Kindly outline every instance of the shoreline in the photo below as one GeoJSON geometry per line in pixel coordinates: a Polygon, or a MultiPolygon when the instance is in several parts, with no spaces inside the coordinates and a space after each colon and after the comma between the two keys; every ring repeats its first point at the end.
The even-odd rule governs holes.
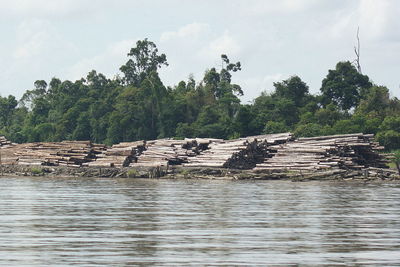
{"type": "Polygon", "coordinates": [[[397,172],[391,169],[386,169],[368,168],[361,170],[333,170],[325,171],[297,172],[286,170],[278,171],[262,171],[219,168],[196,168],[177,166],[173,166],[168,168],[152,167],[143,167],[139,168],[125,167],[120,168],[112,167],[90,167],[84,166],[78,168],[65,166],[3,165],[1,167],[0,177],[8,176],[17,177],[31,176],[44,177],[51,177],[55,178],[59,177],[82,178],[134,178],[157,179],[195,179],[218,180],[287,180],[295,182],[318,181],[341,181],[386,182],[400,181],[400,177],[397,172]]]}
{"type": "Polygon", "coordinates": [[[240,180],[284,180],[299,181],[322,180],[348,180],[355,179],[367,181],[374,180],[400,180],[399,173],[389,168],[390,155],[381,153],[384,148],[375,141],[373,135],[363,133],[302,138],[296,138],[290,133],[281,133],[246,137],[230,140],[199,138],[179,140],[165,139],[119,143],[110,147],[103,144],[95,144],[89,141],[42,142],[19,144],[12,143],[3,138],[0,148],[0,174],[25,176],[132,178],[211,179],[240,180]]]}

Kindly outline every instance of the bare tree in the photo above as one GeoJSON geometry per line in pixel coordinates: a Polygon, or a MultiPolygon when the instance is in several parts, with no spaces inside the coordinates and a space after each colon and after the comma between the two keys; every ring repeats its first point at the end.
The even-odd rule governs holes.
{"type": "Polygon", "coordinates": [[[357,46],[354,46],[354,51],[356,55],[356,59],[353,61],[353,65],[354,63],[359,73],[362,73],[361,69],[360,60],[360,47],[359,30],[359,26],[357,29],[357,46]]]}

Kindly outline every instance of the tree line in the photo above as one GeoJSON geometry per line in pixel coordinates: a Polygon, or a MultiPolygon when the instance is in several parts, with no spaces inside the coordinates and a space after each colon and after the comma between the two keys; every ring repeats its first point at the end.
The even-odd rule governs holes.
{"type": "Polygon", "coordinates": [[[90,140],[97,143],[112,144],[125,141],[171,137],[177,138],[192,137],[209,137],[229,139],[245,136],[291,131],[297,136],[311,136],[352,133],[359,132],[376,134],[378,141],[389,150],[400,148],[400,99],[390,96],[388,88],[373,83],[368,76],[361,73],[348,61],[340,62],[324,77],[319,94],[310,94],[308,85],[297,75],[273,84],[274,89],[271,93],[263,92],[250,104],[241,104],[239,96],[243,95],[242,87],[232,82],[232,76],[242,68],[240,62],[231,62],[227,55],[220,55],[223,63],[221,68],[211,68],[206,70],[203,78],[197,82],[192,76],[174,86],[165,86],[161,80],[158,72],[161,67],[168,66],[166,54],[160,54],[155,44],[146,39],[137,42],[135,47],[129,51],[127,62],[120,67],[121,75],[111,79],[93,70],[86,77],[74,82],[55,78],[50,81],[38,80],[34,83],[34,88],[25,92],[21,99],[17,100],[14,96],[0,97],[0,134],[15,142],[21,143],[26,142],[71,140],[90,140]]]}

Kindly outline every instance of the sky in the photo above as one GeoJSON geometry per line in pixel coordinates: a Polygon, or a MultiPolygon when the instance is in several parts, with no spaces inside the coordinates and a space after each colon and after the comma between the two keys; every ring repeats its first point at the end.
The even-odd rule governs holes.
{"type": "Polygon", "coordinates": [[[393,0],[225,0],[95,0],[0,0],[0,96],[12,95],[20,98],[25,91],[33,88],[33,83],[37,80],[49,81],[54,77],[73,81],[84,77],[93,69],[111,78],[120,73],[118,68],[127,61],[127,54],[137,41],[147,38],[156,44],[160,52],[166,54],[169,65],[159,72],[165,86],[174,86],[191,75],[200,82],[206,69],[221,67],[220,54],[227,54],[232,62],[241,61],[242,71],[234,74],[232,81],[242,86],[244,93],[242,103],[249,103],[263,91],[272,92],[274,83],[296,75],[308,84],[312,93],[318,93],[322,80],[327,74],[329,69],[334,69],[337,62],[355,59],[354,47],[357,42],[356,36],[358,26],[361,46],[360,60],[363,74],[367,74],[375,84],[387,86],[393,96],[400,97],[400,1],[393,0]]]}

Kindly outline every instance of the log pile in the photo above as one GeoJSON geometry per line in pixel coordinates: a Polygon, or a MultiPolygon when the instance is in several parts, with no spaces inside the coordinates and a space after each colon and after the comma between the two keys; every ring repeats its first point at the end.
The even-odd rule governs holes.
{"type": "Polygon", "coordinates": [[[85,166],[96,167],[127,167],[131,163],[136,161],[138,156],[140,155],[145,148],[145,141],[138,141],[134,142],[124,142],[117,144],[113,145],[112,147],[107,149],[96,155],[96,160],[84,164],[85,166]]]}
{"type": "Polygon", "coordinates": [[[18,165],[38,165],[61,166],[79,167],[83,163],[88,161],[92,158],[91,154],[92,150],[90,141],[64,141],[62,142],[31,143],[20,145],[15,154],[19,158],[18,165]]]}
{"type": "Polygon", "coordinates": [[[378,152],[384,148],[373,140],[373,135],[367,134],[352,134],[293,139],[291,133],[275,134],[254,136],[232,140],[200,138],[180,140],[166,139],[120,143],[110,147],[85,141],[43,142],[37,143],[13,144],[0,136],[1,163],[8,165],[38,165],[78,167],[82,166],[97,167],[111,167],[120,168],[125,167],[142,168],[155,167],[161,169],[167,168],[171,165],[181,165],[184,167],[199,168],[253,169],[262,173],[289,173],[293,172],[297,174],[305,172],[323,171],[327,173],[340,171],[353,172],[363,172],[367,170],[380,170],[387,167],[388,159],[378,152]]]}
{"type": "Polygon", "coordinates": [[[142,154],[139,155],[136,161],[131,163],[129,166],[132,167],[166,167],[169,165],[177,165],[187,161],[188,157],[195,155],[197,150],[197,145],[195,141],[191,139],[181,140],[163,139],[158,140],[146,141],[146,147],[142,154]]]}
{"type": "Polygon", "coordinates": [[[0,136],[0,147],[9,146],[13,144],[4,137],[5,136],[0,136]]]}
{"type": "Polygon", "coordinates": [[[279,145],[273,145],[268,147],[268,151],[269,155],[265,159],[263,163],[257,164],[255,170],[259,170],[280,171],[285,170],[302,171],[325,170],[334,169],[357,170],[370,167],[382,168],[386,168],[387,160],[377,152],[383,149],[379,144],[373,141],[373,135],[365,134],[349,134],[343,135],[326,136],[306,138],[300,138],[294,141],[279,145]]]}
{"type": "Polygon", "coordinates": [[[105,149],[106,145],[94,144],[89,141],[65,141],[61,142],[43,142],[19,144],[1,150],[3,155],[4,153],[2,164],[33,165],[60,166],[80,167],[83,163],[92,161],[96,158],[96,154],[100,154],[105,149]]]}
{"type": "Polygon", "coordinates": [[[203,167],[220,168],[243,169],[251,169],[255,167],[257,163],[262,162],[267,155],[267,146],[285,143],[292,138],[291,133],[283,133],[285,134],[265,135],[255,136],[232,140],[222,141],[224,140],[213,141],[211,140],[208,146],[209,149],[203,151],[197,156],[189,159],[189,163],[182,164],[186,167],[203,167]]]}
{"type": "Polygon", "coordinates": [[[9,141],[3,136],[0,136],[0,154],[1,164],[8,165],[14,165],[17,163],[18,157],[14,155],[14,154],[11,149],[16,145],[13,144],[9,141]]]}

